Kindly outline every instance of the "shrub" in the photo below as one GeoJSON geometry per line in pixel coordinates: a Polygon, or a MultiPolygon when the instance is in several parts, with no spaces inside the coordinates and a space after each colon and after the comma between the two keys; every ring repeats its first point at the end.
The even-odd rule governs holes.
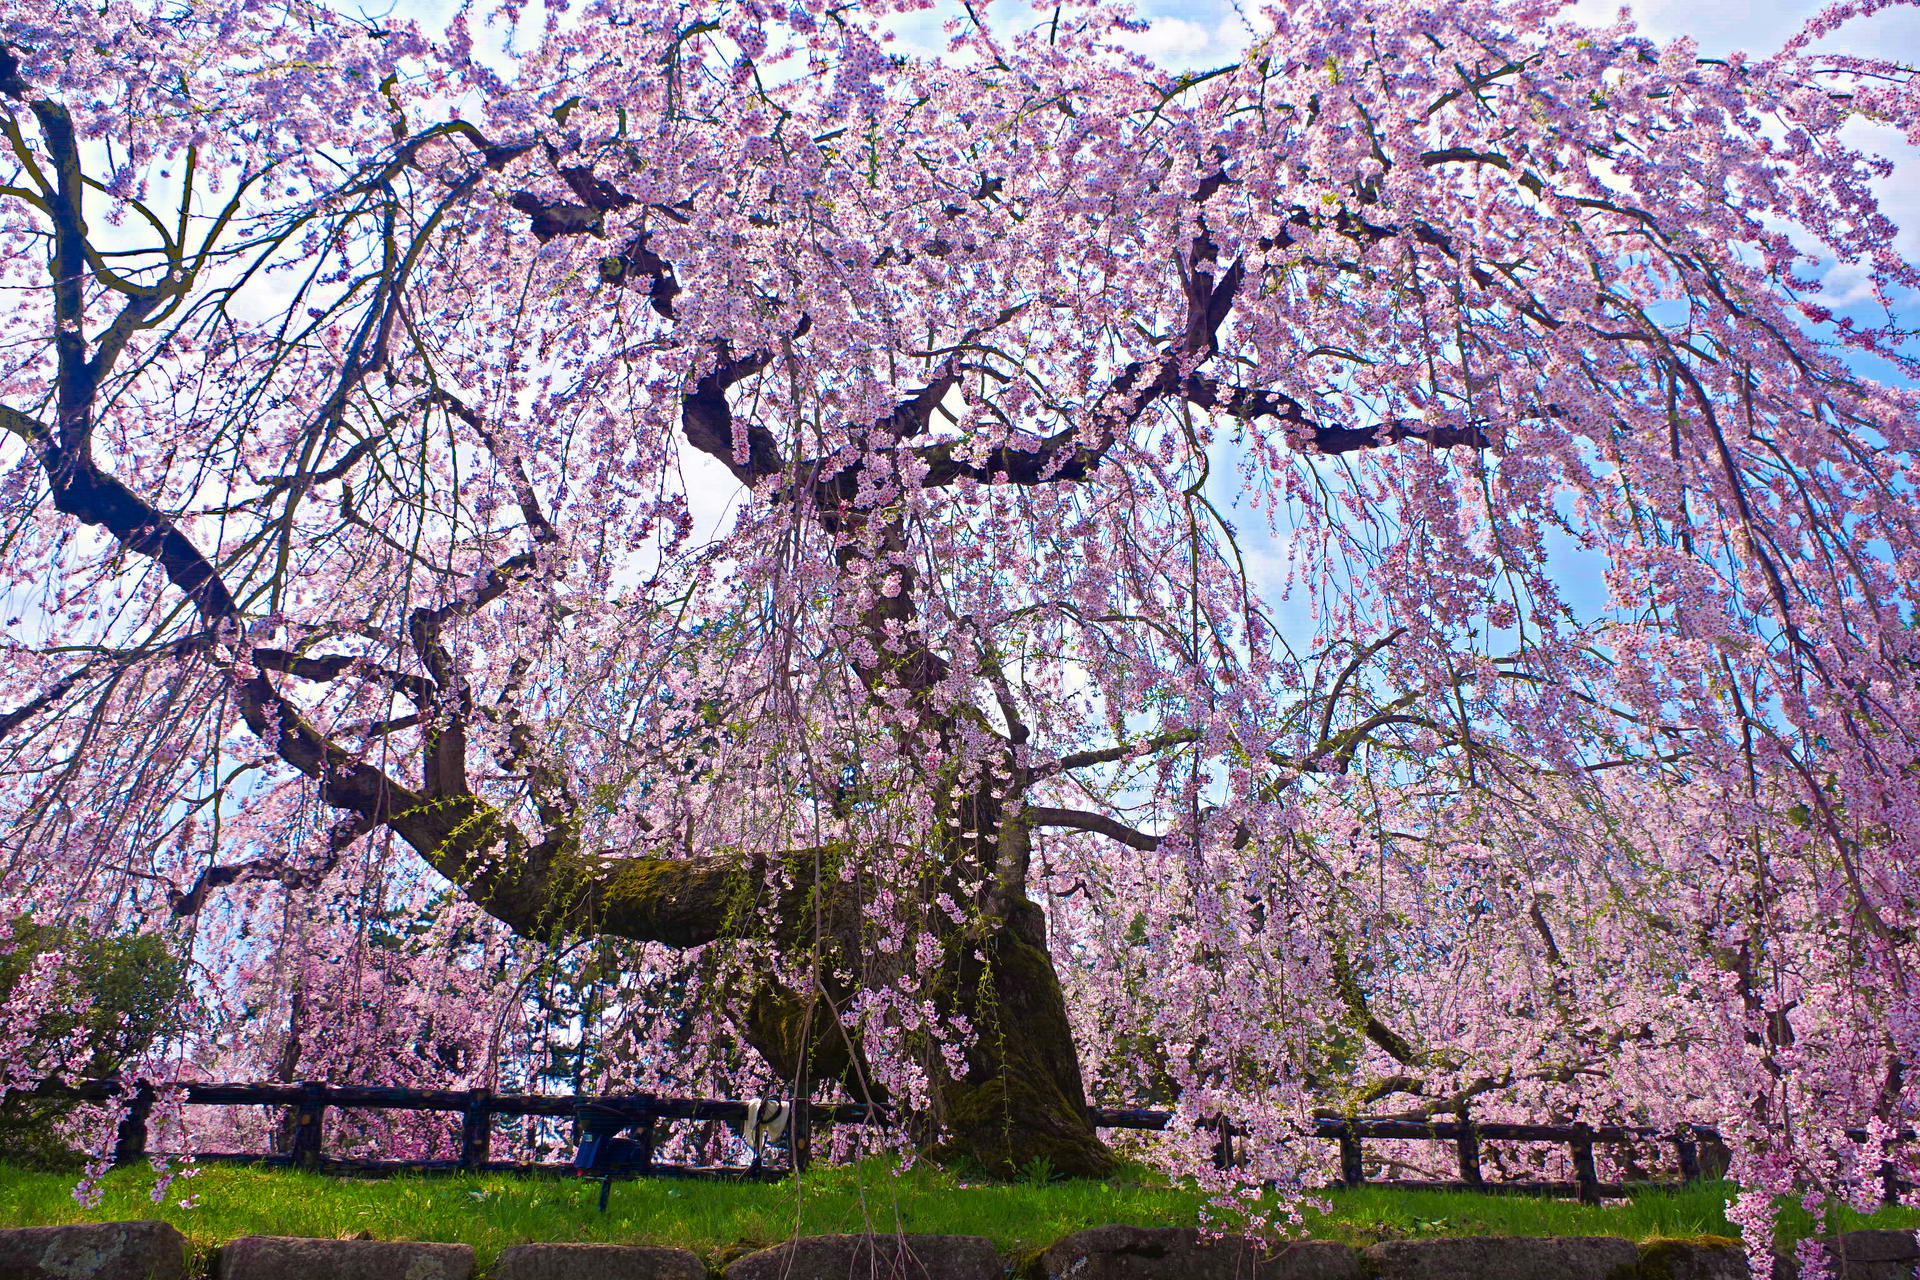
{"type": "MultiPolygon", "coordinates": [[[[111,1076],[144,1053],[172,1028],[175,1006],[186,980],[186,963],[161,936],[150,934],[95,934],[74,927],[43,925],[24,915],[13,922],[0,940],[0,1029],[0,1055],[10,1050],[13,1061],[0,1063],[16,1080],[57,1075],[65,1078],[111,1076]],[[31,974],[33,991],[22,989],[31,974]]],[[[79,1103],[69,1099],[46,1099],[15,1092],[0,1099],[0,1156],[15,1165],[45,1169],[77,1168],[81,1158],[71,1145],[69,1120],[79,1103]]]]}

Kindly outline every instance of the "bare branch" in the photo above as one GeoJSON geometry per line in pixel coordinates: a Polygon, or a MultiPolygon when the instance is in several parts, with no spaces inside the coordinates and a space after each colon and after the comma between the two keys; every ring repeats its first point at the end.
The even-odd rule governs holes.
{"type": "Polygon", "coordinates": [[[333,870],[342,854],[353,842],[374,829],[377,823],[363,815],[354,814],[337,822],[329,829],[326,853],[310,866],[291,866],[282,859],[262,858],[236,864],[217,864],[206,867],[186,891],[169,888],[167,894],[172,914],[177,918],[196,914],[204,905],[211,891],[228,885],[252,881],[275,880],[293,889],[316,886],[333,870]]]}
{"type": "Polygon", "coordinates": [[[1034,770],[1032,775],[1036,780],[1052,777],[1068,771],[1136,758],[1157,753],[1170,747],[1194,742],[1199,738],[1198,730],[1187,728],[1168,731],[1134,743],[1121,743],[1111,747],[1070,753],[1034,770]]]}
{"type": "Polygon", "coordinates": [[[61,678],[43,692],[13,711],[0,712],[0,739],[4,737],[26,721],[60,700],[87,676],[95,664],[89,663],[78,668],[61,678]]]}
{"type": "Polygon", "coordinates": [[[254,648],[248,653],[255,666],[313,682],[330,682],[348,673],[370,677],[419,704],[431,701],[436,691],[432,682],[422,677],[393,670],[352,655],[323,655],[310,657],[275,648],[254,648]]]}
{"type": "Polygon", "coordinates": [[[1106,815],[1079,810],[1047,806],[1029,805],[1023,808],[1022,815],[1030,826],[1076,829],[1106,836],[1143,852],[1151,852],[1159,848],[1162,838],[1144,834],[1106,815]]]}

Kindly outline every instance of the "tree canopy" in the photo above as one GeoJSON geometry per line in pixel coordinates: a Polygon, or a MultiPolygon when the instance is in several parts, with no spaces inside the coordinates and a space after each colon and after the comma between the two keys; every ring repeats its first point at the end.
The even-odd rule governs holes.
{"type": "Polygon", "coordinates": [[[1104,2],[952,16],[939,58],[894,54],[887,33],[915,3],[607,0],[551,8],[506,72],[474,56],[476,11],[438,37],[296,0],[15,1],[0,20],[0,420],[8,659],[0,673],[0,840],[7,900],[95,927],[168,932],[195,960],[202,1029],[172,1045],[173,1072],[317,1069],[376,1077],[408,1043],[405,1068],[485,1083],[540,1070],[524,1009],[544,978],[591,942],[596,966],[573,1023],[619,1038],[630,1082],[760,1081],[894,1103],[911,1142],[995,1167],[1111,1168],[1086,1100],[1172,1102],[1180,1118],[1163,1157],[1202,1164],[1215,1117],[1248,1130],[1246,1179],[1323,1177],[1310,1112],[1718,1123],[1753,1198],[1799,1182],[1877,1190],[1882,1137],[1916,1118],[1920,515],[1915,354],[1897,316],[1920,282],[1877,203],[1863,123],[1920,136],[1913,70],[1817,48],[1856,7],[1836,6],[1773,57],[1711,59],[1530,0],[1306,0],[1265,10],[1234,62],[1175,75],[1126,50],[1130,11],[1104,2]],[[1820,281],[1836,263],[1864,278],[1869,305],[1836,311],[1820,281]]]}

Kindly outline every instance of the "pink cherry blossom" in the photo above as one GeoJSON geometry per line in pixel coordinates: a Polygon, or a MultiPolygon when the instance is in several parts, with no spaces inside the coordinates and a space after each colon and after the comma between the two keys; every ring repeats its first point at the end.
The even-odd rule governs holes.
{"type": "MultiPolygon", "coordinates": [[[[1872,1200],[1885,1161],[1914,1176],[1920,843],[1920,449],[1907,309],[1920,282],[1875,194],[1890,165],[1848,141],[1862,118],[1920,137],[1915,73],[1886,59],[1814,51],[1869,5],[1836,6],[1773,57],[1714,60],[1530,0],[1311,0],[1267,9],[1237,61],[1176,76],[1125,50],[1132,11],[1101,2],[951,22],[938,60],[892,52],[893,6],[591,0],[518,32],[510,72],[473,60],[474,11],[443,39],[294,0],[158,6],[18,0],[0,22],[1,464],[7,661],[0,677],[0,899],[93,929],[163,931],[193,958],[195,1007],[141,1070],[160,1082],[213,1077],[854,1098],[893,1103],[901,1145],[1084,1173],[1112,1166],[1085,1102],[1172,1105],[1152,1158],[1218,1186],[1312,1192],[1336,1172],[1314,1113],[1718,1125],[1743,1188],[1735,1219],[1762,1234],[1776,1193],[1872,1200]],[[1876,308],[1829,306],[1818,282],[1833,263],[1865,273],[1876,308]],[[1221,1118],[1245,1131],[1241,1167],[1210,1167],[1221,1118]]],[[[343,1150],[449,1155],[444,1116],[344,1114],[328,1139],[343,1150]]],[[[29,1033],[0,1015],[0,1081],[20,1078],[29,1033]]],[[[231,1115],[192,1123],[264,1145],[272,1121],[231,1115]]],[[[1564,1152],[1493,1151],[1513,1173],[1558,1169],[1564,1152]]]]}

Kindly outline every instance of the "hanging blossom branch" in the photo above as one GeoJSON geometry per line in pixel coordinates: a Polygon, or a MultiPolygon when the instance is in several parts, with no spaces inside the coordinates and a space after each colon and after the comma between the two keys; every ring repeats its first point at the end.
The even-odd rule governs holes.
{"type": "MultiPolygon", "coordinates": [[[[1569,37],[1526,6],[1478,0],[1430,12],[1311,6],[1233,63],[1171,79],[1117,53],[1114,14],[1071,10],[1040,39],[962,25],[944,65],[886,56],[882,14],[607,0],[499,82],[467,57],[464,17],[440,48],[403,25],[355,24],[302,4],[125,18],[34,0],[0,23],[0,271],[22,304],[1,319],[11,586],[45,615],[0,712],[11,895],[29,899],[63,876],[97,912],[267,930],[249,885],[286,911],[324,892],[562,961],[589,934],[645,944],[628,993],[703,983],[716,1014],[696,1031],[654,1014],[641,1061],[754,1076],[917,1102],[913,1133],[1000,1168],[1112,1169],[1086,1111],[1089,1082],[1241,1124],[1263,1153],[1245,1176],[1300,1186],[1318,1175],[1287,1127],[1318,1110],[1410,1098],[1408,1115],[1522,1106],[1721,1120],[1766,1193],[1844,1182],[1844,1119],[1912,1123],[1912,1071],[1891,1027],[1913,1020],[1910,775],[1920,762],[1912,609],[1914,398],[1856,377],[1833,343],[1912,369],[1899,327],[1821,309],[1805,251],[1860,265],[1886,298],[1920,281],[1872,194],[1881,166],[1843,141],[1853,114],[1912,124],[1912,71],[1866,58],[1702,62],[1615,28],[1569,37]],[[1630,1048],[1639,1084],[1597,1079],[1594,1064],[1630,1048]]],[[[287,1017],[294,1059],[343,1044],[290,1025],[329,1005],[325,976],[250,978],[287,1017]]],[[[513,1006],[471,968],[461,1010],[513,1006]]]]}

